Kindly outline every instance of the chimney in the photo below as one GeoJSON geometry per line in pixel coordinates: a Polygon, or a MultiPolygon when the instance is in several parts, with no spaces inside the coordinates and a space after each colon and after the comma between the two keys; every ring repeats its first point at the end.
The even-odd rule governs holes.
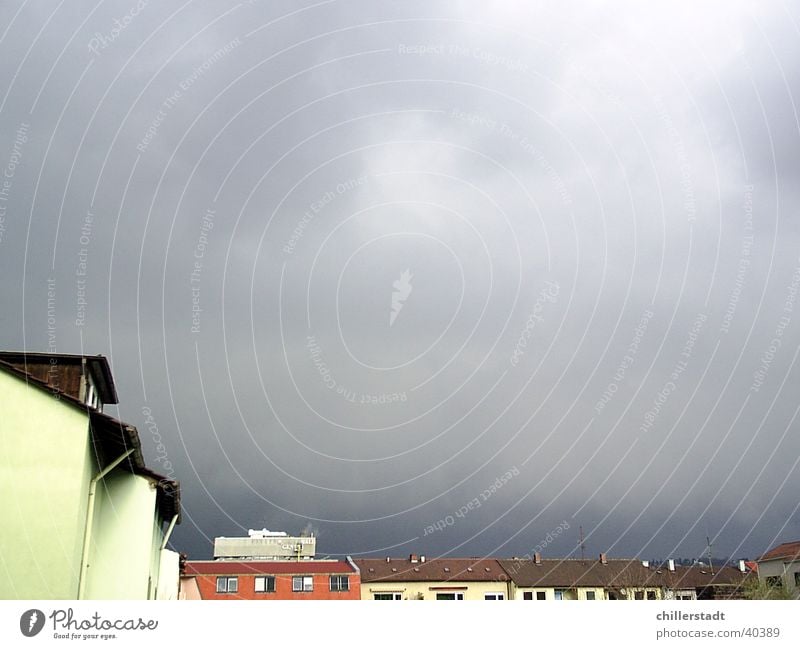
{"type": "Polygon", "coordinates": [[[669,559],[668,562],[668,569],[670,572],[674,572],[675,570],[675,564],[674,559],[669,559]]]}
{"type": "Polygon", "coordinates": [[[426,556],[424,555],[420,555],[420,562],[423,563],[426,561],[426,556]]]}
{"type": "Polygon", "coordinates": [[[535,565],[541,565],[542,561],[541,553],[535,551],[534,555],[534,559],[535,565]]]}
{"type": "Polygon", "coordinates": [[[386,558],[386,562],[389,563],[390,561],[390,557],[387,556],[386,558]]]}
{"type": "Polygon", "coordinates": [[[415,554],[411,554],[410,553],[409,558],[410,563],[418,563],[419,559],[417,555],[415,554]]]}
{"type": "Polygon", "coordinates": [[[745,573],[747,572],[747,568],[744,560],[739,560],[738,565],[740,572],[745,573]]]}
{"type": "Polygon", "coordinates": [[[642,563],[643,567],[648,568],[649,568],[649,561],[647,560],[643,560],[642,563]]]}
{"type": "Polygon", "coordinates": [[[600,553],[599,558],[600,562],[603,564],[607,564],[607,558],[606,553],[600,553]]]}

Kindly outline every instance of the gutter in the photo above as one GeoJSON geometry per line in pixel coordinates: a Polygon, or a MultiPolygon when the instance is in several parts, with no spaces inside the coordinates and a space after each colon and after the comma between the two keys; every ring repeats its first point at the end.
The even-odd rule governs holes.
{"type": "Polygon", "coordinates": [[[86,580],[89,564],[89,554],[94,514],[97,483],[135,451],[130,449],[111,463],[93,478],[90,482],[85,530],[81,562],[77,598],[79,600],[84,599],[86,580]]]}

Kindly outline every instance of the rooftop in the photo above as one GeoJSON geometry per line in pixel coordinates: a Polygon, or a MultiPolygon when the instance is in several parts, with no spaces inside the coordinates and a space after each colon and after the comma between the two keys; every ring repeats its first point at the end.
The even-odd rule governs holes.
{"type": "Polygon", "coordinates": [[[508,581],[509,577],[496,559],[469,558],[441,558],[427,559],[420,557],[413,560],[409,558],[389,558],[379,559],[363,558],[354,560],[361,572],[362,583],[376,582],[441,581],[455,582],[476,581],[508,581]]]}
{"type": "Polygon", "coordinates": [[[758,561],[766,561],[783,559],[793,561],[800,561],[800,540],[794,541],[783,543],[771,549],[759,558],[758,561]]]}

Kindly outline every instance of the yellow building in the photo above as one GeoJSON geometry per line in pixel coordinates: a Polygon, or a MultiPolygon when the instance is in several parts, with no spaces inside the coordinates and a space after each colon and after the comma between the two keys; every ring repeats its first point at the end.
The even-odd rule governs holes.
{"type": "Polygon", "coordinates": [[[498,561],[494,559],[466,558],[446,558],[428,559],[423,555],[419,556],[411,554],[408,558],[358,559],[354,560],[361,573],[361,600],[506,600],[511,598],[511,582],[498,561]]]}
{"type": "Polygon", "coordinates": [[[638,560],[632,559],[607,559],[604,553],[596,560],[568,559],[543,559],[537,552],[532,559],[518,559],[498,560],[511,581],[511,599],[539,601],[556,600],[659,600],[663,598],[663,580],[660,574],[638,560]]]}

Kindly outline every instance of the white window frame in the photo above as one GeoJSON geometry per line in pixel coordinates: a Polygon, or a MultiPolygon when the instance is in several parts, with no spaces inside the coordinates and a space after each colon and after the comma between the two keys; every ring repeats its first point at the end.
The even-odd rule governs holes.
{"type": "Polygon", "coordinates": [[[402,600],[402,593],[398,592],[387,592],[373,592],[373,599],[376,600],[379,598],[376,596],[390,596],[390,598],[381,597],[381,600],[392,601],[397,601],[402,600]]]}
{"type": "Polygon", "coordinates": [[[505,594],[501,592],[488,592],[484,594],[484,600],[489,601],[500,601],[505,600],[505,594]]]}
{"type": "Polygon", "coordinates": [[[276,586],[275,577],[272,575],[259,575],[254,578],[254,592],[259,593],[268,593],[275,592],[276,586]],[[272,581],[272,589],[269,588],[269,582],[270,578],[272,581]],[[259,580],[262,584],[262,588],[259,588],[259,580]]]}
{"type": "Polygon", "coordinates": [[[436,592],[436,600],[441,601],[464,601],[464,592],[460,591],[453,591],[451,592],[436,592]],[[445,599],[440,599],[439,595],[454,595],[453,600],[445,599]]]}
{"type": "Polygon", "coordinates": [[[216,581],[216,592],[222,594],[238,593],[238,576],[217,576],[216,581]],[[220,584],[224,584],[223,589],[220,589],[220,584]]]}
{"type": "Polygon", "coordinates": [[[349,575],[330,575],[329,580],[329,586],[330,592],[350,592],[349,575]],[[334,588],[334,580],[336,585],[334,588]]]}
{"type": "Polygon", "coordinates": [[[305,575],[297,575],[292,577],[292,592],[313,592],[313,576],[305,575]],[[301,580],[299,589],[296,584],[298,579],[301,580]]]}

